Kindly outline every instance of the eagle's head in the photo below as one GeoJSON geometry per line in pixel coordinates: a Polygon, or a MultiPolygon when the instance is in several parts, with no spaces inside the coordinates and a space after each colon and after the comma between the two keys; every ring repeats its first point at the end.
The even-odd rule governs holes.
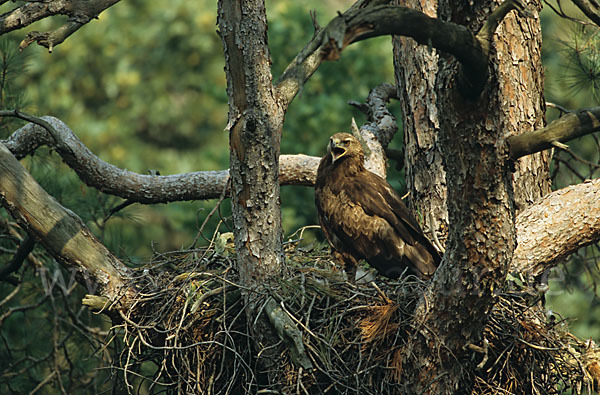
{"type": "Polygon", "coordinates": [[[362,145],[353,135],[346,133],[337,133],[330,137],[328,148],[328,152],[331,156],[333,164],[334,163],[342,158],[356,157],[362,159],[364,156],[362,145]]]}

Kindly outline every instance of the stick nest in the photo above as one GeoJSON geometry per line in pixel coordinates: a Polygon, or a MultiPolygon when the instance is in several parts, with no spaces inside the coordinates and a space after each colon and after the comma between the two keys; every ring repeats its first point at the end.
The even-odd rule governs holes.
{"type": "MultiPolygon", "coordinates": [[[[412,327],[414,310],[427,284],[410,275],[393,281],[377,276],[374,282],[349,284],[342,271],[334,269],[328,249],[305,250],[293,248],[286,252],[286,273],[258,292],[252,292],[240,286],[230,247],[221,246],[158,255],[131,279],[139,291],[133,305],[114,328],[124,339],[124,346],[115,357],[114,366],[127,392],[136,392],[141,378],[150,392],[213,393],[276,393],[385,394],[410,393],[400,377],[407,377],[405,369],[417,369],[402,362],[409,337],[415,332],[412,327]],[[244,299],[253,298],[259,313],[249,318],[244,307],[244,299]],[[260,322],[265,322],[271,333],[263,333],[260,322]]],[[[461,365],[465,380],[474,384],[473,394],[564,393],[586,393],[596,389],[600,375],[599,354],[594,343],[580,341],[570,334],[564,321],[546,313],[524,287],[499,295],[480,345],[466,345],[466,357],[454,362],[461,365]]]]}

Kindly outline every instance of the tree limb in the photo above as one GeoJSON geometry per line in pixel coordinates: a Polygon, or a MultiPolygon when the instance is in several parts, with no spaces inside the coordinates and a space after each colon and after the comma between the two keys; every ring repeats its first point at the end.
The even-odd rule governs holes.
{"type": "Polygon", "coordinates": [[[20,245],[12,260],[4,267],[0,268],[0,280],[4,280],[11,274],[19,270],[25,260],[34,247],[35,243],[34,239],[31,236],[27,235],[20,245]]]}
{"type": "Polygon", "coordinates": [[[572,0],[575,5],[591,20],[597,25],[600,26],[600,5],[597,1],[591,0],[572,0]]]}
{"type": "Polygon", "coordinates": [[[123,276],[129,271],[91,232],[77,215],[61,206],[52,196],[48,195],[4,145],[0,143],[0,203],[30,235],[34,236],[57,260],[77,270],[80,280],[88,285],[90,293],[94,293],[98,287],[99,292],[113,301],[117,300],[127,288],[123,276]]]}
{"type": "Polygon", "coordinates": [[[49,52],[52,52],[54,47],[62,42],[85,24],[74,20],[68,20],[65,24],[53,31],[49,32],[43,32],[33,31],[28,33],[19,45],[20,50],[24,49],[32,43],[36,42],[40,45],[47,48],[49,52]]]}
{"type": "Polygon", "coordinates": [[[544,128],[512,136],[507,139],[510,159],[515,160],[521,157],[550,148],[557,142],[562,143],[566,142],[578,137],[595,132],[600,130],[600,107],[589,108],[568,113],[552,122],[544,128]]]}
{"type": "MultiPolygon", "coordinates": [[[[322,53],[318,50],[323,43],[322,35],[323,33],[323,28],[318,27],[315,21],[315,17],[311,15],[313,21],[313,25],[316,29],[315,34],[309,42],[298,54],[286,68],[282,74],[278,79],[274,88],[280,100],[286,109],[293,99],[301,90],[303,85],[312,75],[318,68],[324,59],[322,53]]],[[[372,6],[386,4],[390,3],[391,0],[358,0],[346,11],[342,15],[348,15],[359,10],[372,6]]]]}
{"type": "Polygon", "coordinates": [[[387,165],[385,150],[398,129],[395,116],[387,109],[387,102],[392,98],[396,98],[396,91],[395,87],[389,84],[382,84],[372,89],[365,104],[361,104],[352,101],[348,103],[358,108],[367,115],[368,122],[361,126],[357,136],[366,146],[366,152],[365,165],[367,169],[385,178],[387,165]]]}
{"type": "Polygon", "coordinates": [[[516,220],[517,240],[518,245],[514,253],[511,269],[528,275],[537,276],[554,266],[564,258],[575,252],[580,248],[600,240],[600,178],[561,189],[544,197],[521,212],[516,220]]]}
{"type": "MultiPolygon", "coordinates": [[[[75,171],[85,184],[102,192],[145,204],[164,203],[178,201],[211,199],[218,198],[227,184],[229,170],[213,171],[200,171],[167,176],[140,174],[119,168],[102,160],[92,153],[73,133],[65,123],[54,117],[46,117],[38,118],[27,115],[26,119],[35,122],[28,124],[14,132],[8,139],[1,142],[19,159],[31,154],[39,147],[45,145],[55,148],[65,163],[75,171]]],[[[320,158],[299,154],[297,155],[281,155],[280,160],[280,185],[313,185],[316,178],[316,170],[320,158]]],[[[19,112],[20,117],[25,115],[19,112]]]]}
{"type": "Polygon", "coordinates": [[[437,19],[410,8],[386,5],[380,5],[388,2],[374,2],[362,8],[354,7],[333,19],[325,28],[320,31],[299,54],[294,61],[283,74],[277,87],[288,102],[292,99],[303,82],[311,76],[322,60],[337,60],[345,47],[355,42],[382,35],[400,35],[414,38],[419,44],[428,45],[452,55],[461,63],[461,70],[459,74],[459,87],[464,96],[472,98],[478,96],[487,80],[487,68],[491,36],[501,21],[510,10],[515,10],[523,16],[530,16],[532,12],[519,0],[507,0],[490,15],[490,19],[479,33],[475,34],[463,26],[437,19]],[[298,70],[305,71],[301,76],[298,70]]]}
{"type": "Polygon", "coordinates": [[[65,15],[70,18],[64,25],[51,32],[29,32],[20,45],[22,50],[36,40],[39,44],[47,48],[51,52],[53,47],[61,43],[69,36],[79,29],[79,28],[98,16],[101,12],[120,1],[121,0],[95,0],[91,1],[75,0],[55,0],[51,1],[28,1],[24,4],[10,11],[0,15],[0,35],[15,30],[23,28],[39,20],[56,15],[65,15]]]}

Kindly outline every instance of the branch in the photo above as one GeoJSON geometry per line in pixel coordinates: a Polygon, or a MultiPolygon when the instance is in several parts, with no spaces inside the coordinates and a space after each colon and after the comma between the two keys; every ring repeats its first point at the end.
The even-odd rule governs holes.
{"type": "MultiPolygon", "coordinates": [[[[316,29],[314,36],[285,69],[281,76],[278,79],[275,88],[277,95],[282,102],[285,109],[302,88],[303,84],[307,81],[318,68],[323,60],[323,54],[319,50],[323,43],[322,35],[324,29],[319,27],[315,20],[315,16],[311,14],[313,25],[316,29]]],[[[392,0],[359,0],[341,15],[346,16],[359,10],[377,5],[388,4],[392,0]]]]}
{"type": "Polygon", "coordinates": [[[50,53],[52,52],[54,47],[64,42],[67,38],[85,24],[74,20],[70,20],[54,31],[48,32],[43,32],[33,31],[28,33],[19,45],[19,49],[22,50],[29,46],[32,42],[37,42],[37,44],[47,48],[50,53]]]}
{"type": "MultiPolygon", "coordinates": [[[[487,68],[491,36],[500,22],[510,10],[515,10],[523,16],[530,16],[532,12],[519,0],[507,0],[492,13],[481,31],[476,35],[463,26],[430,17],[418,11],[404,7],[385,5],[371,5],[364,8],[352,8],[334,19],[322,30],[318,33],[296,58],[298,65],[309,60],[314,66],[310,70],[314,72],[322,60],[337,60],[342,50],[350,44],[373,37],[384,35],[400,35],[410,37],[420,44],[428,45],[454,56],[462,64],[458,82],[461,92],[467,97],[473,98],[479,95],[487,79],[487,68]],[[318,48],[321,59],[315,59],[318,48]]],[[[298,74],[286,70],[278,87],[285,82],[289,85],[290,77],[298,74]]],[[[296,91],[292,89],[284,96],[290,101],[296,91]]],[[[297,81],[304,81],[298,77],[297,81]]],[[[306,73],[303,77],[308,78],[306,73]]]]}
{"type": "Polygon", "coordinates": [[[77,215],[63,207],[40,186],[4,145],[0,143],[0,203],[30,235],[34,236],[58,261],[75,268],[80,275],[79,280],[85,283],[92,292],[98,287],[100,292],[114,301],[118,299],[126,287],[123,276],[129,271],[91,232],[77,215]]]}
{"type": "Polygon", "coordinates": [[[52,51],[53,47],[61,43],[69,36],[93,19],[97,18],[101,12],[115,4],[121,0],[94,0],[90,1],[72,0],[54,0],[52,1],[30,1],[6,13],[0,15],[0,35],[15,30],[23,28],[39,20],[56,15],[65,15],[69,17],[68,21],[62,26],[51,32],[30,32],[20,44],[20,48],[23,49],[35,41],[52,51]]]}
{"type": "Polygon", "coordinates": [[[507,140],[509,147],[509,153],[510,159],[515,160],[521,157],[550,148],[557,143],[564,143],[571,140],[600,130],[600,107],[596,107],[589,109],[585,109],[569,113],[555,120],[544,128],[509,137],[507,140]]]}
{"type": "Polygon", "coordinates": [[[567,187],[549,194],[520,213],[516,220],[517,239],[518,245],[514,253],[511,270],[521,272],[536,277],[582,247],[589,245],[600,240],[600,178],[579,184],[567,187]]]}
{"type": "Polygon", "coordinates": [[[598,26],[600,26],[600,5],[597,1],[583,0],[572,0],[575,5],[591,20],[598,26]]]}
{"type": "MultiPolygon", "coordinates": [[[[214,171],[202,171],[165,176],[141,174],[121,169],[98,158],[77,138],[65,123],[54,117],[37,118],[20,112],[8,111],[0,111],[0,116],[15,116],[32,122],[14,132],[7,140],[1,141],[19,159],[33,152],[41,146],[46,145],[54,148],[66,164],[73,169],[85,184],[102,192],[143,204],[164,203],[178,201],[210,199],[219,198],[223,190],[227,186],[228,170],[214,171]]],[[[281,155],[280,160],[280,184],[285,185],[314,185],[319,158],[301,155],[281,155]]]]}
{"type": "Polygon", "coordinates": [[[11,274],[19,270],[25,260],[34,247],[35,243],[34,239],[30,236],[28,234],[25,239],[21,243],[16,253],[11,261],[4,267],[0,269],[0,280],[4,280],[11,274]]]}
{"type": "Polygon", "coordinates": [[[358,103],[353,101],[349,102],[350,105],[356,107],[367,115],[368,122],[361,126],[357,136],[366,146],[368,153],[365,160],[365,165],[367,169],[385,178],[387,165],[385,149],[392,139],[398,129],[395,116],[387,109],[387,104],[391,98],[397,98],[396,88],[389,84],[382,84],[372,89],[365,104],[358,103]]]}
{"type": "MultiPolygon", "coordinates": [[[[62,121],[53,117],[38,118],[18,111],[0,111],[0,117],[5,116],[17,117],[32,122],[14,132],[7,140],[2,141],[13,154],[19,159],[33,153],[38,147],[45,145],[55,148],[65,163],[75,171],[84,183],[105,193],[127,199],[127,205],[135,202],[147,204],[219,198],[227,186],[228,170],[216,171],[201,171],[167,176],[153,175],[144,175],[121,169],[102,160],[92,153],[62,121]]],[[[382,84],[371,91],[363,108],[367,112],[370,122],[362,126],[360,133],[372,152],[379,154],[370,156],[369,160],[373,163],[372,170],[384,169],[379,174],[385,175],[385,157],[383,150],[391,140],[397,130],[396,118],[389,112],[386,105],[389,99],[396,96],[395,88],[389,84],[382,84]]],[[[316,179],[316,171],[321,158],[300,154],[295,155],[281,155],[279,161],[280,184],[313,186],[316,179]]]]}

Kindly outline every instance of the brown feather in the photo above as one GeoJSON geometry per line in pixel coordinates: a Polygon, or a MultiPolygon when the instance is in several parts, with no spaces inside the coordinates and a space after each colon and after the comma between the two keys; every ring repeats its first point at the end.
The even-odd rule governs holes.
{"type": "Polygon", "coordinates": [[[319,165],[315,190],[315,200],[321,226],[327,239],[335,251],[335,256],[351,272],[357,260],[364,259],[386,277],[397,278],[406,270],[424,279],[432,276],[441,259],[437,251],[423,233],[418,223],[395,191],[384,179],[364,168],[364,154],[360,142],[350,134],[338,133],[331,137],[328,152],[322,159],[319,165]]]}

